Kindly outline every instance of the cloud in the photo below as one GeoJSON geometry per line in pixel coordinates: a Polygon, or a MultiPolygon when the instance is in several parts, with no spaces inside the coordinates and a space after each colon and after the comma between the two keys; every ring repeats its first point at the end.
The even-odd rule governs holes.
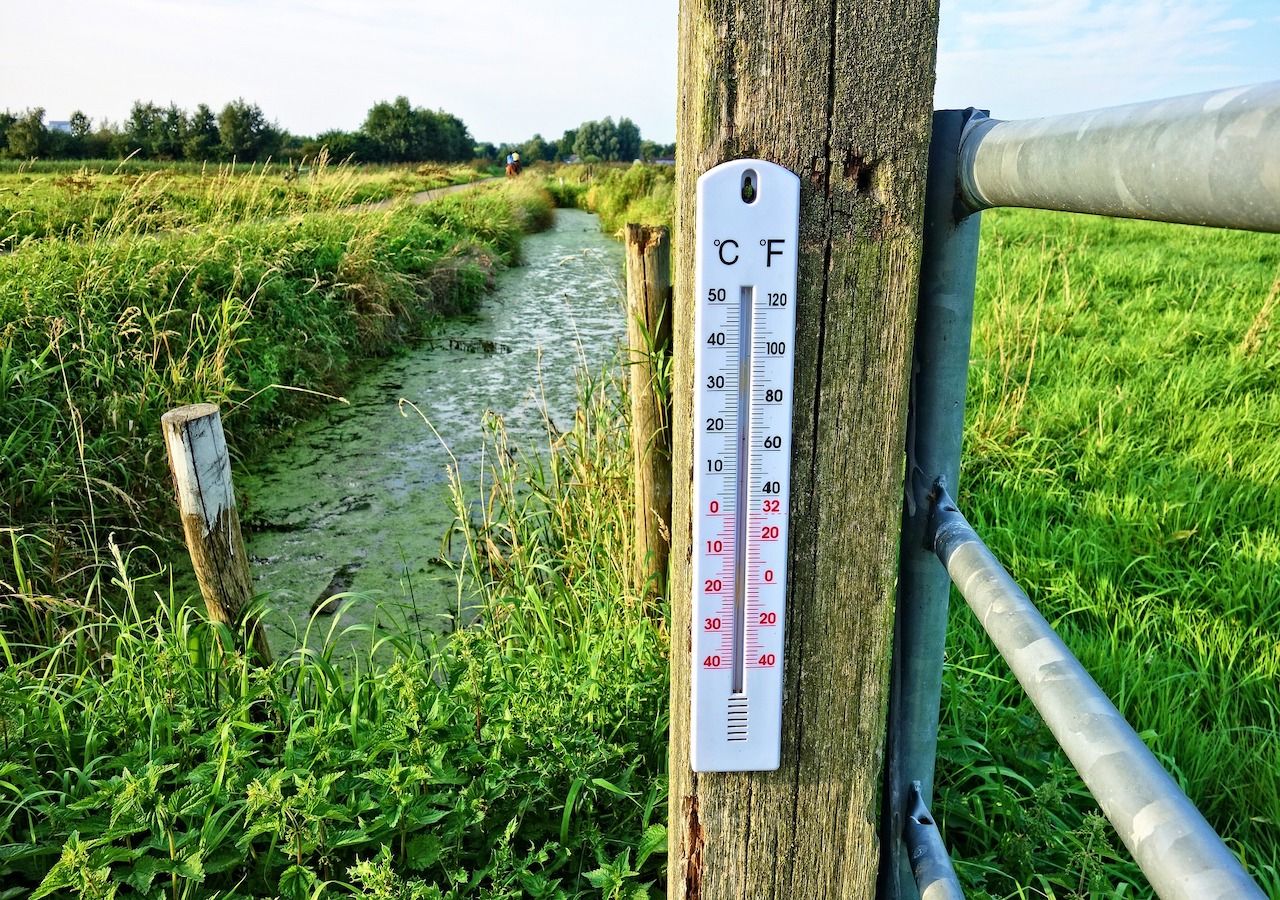
{"type": "Polygon", "coordinates": [[[1234,3],[1209,0],[1057,0],[1008,0],[1002,3],[979,0],[959,0],[949,5],[943,0],[938,69],[938,106],[988,106],[996,116],[1007,118],[1056,113],[1213,88],[1257,79],[1246,65],[1231,56],[1238,39],[1263,28],[1275,32],[1274,26],[1242,14],[1234,3]]]}

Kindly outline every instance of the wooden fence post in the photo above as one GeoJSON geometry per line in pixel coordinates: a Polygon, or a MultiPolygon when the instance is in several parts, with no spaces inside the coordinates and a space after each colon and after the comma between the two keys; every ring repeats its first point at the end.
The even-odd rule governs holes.
{"type": "Polygon", "coordinates": [[[671,343],[671,281],[669,232],[666,227],[628,224],[625,231],[630,387],[635,513],[633,533],[633,584],[638,592],[649,583],[660,597],[666,595],[671,515],[671,397],[667,374],[671,343]]]}
{"type": "Polygon", "coordinates": [[[935,0],[800,0],[784,4],[753,0],[681,0],[680,22],[674,379],[674,492],[672,560],[672,676],[668,893],[677,900],[871,898],[876,888],[880,788],[904,461],[904,426],[922,231],[923,190],[930,126],[937,19],[935,0]],[[691,602],[690,551],[694,326],[693,267],[695,181],[702,171],[741,156],[766,158],[802,176],[788,595],[781,769],[772,773],[693,774],[689,766],[691,602]]]}
{"type": "MultiPolygon", "coordinates": [[[[210,619],[227,625],[238,636],[245,627],[244,614],[253,596],[252,580],[235,504],[229,457],[217,405],[205,403],[176,408],[162,415],[162,427],[188,549],[210,619]]],[[[250,654],[260,665],[270,664],[271,654],[261,623],[250,624],[250,654]]]]}

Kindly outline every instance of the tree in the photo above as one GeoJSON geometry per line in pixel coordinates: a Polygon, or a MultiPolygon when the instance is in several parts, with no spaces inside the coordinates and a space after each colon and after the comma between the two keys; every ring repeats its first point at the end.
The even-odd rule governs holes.
{"type": "Polygon", "coordinates": [[[75,110],[71,115],[69,121],[71,135],[78,140],[83,140],[88,137],[91,132],[91,121],[85,113],[79,110],[75,110]]]}
{"type": "Polygon", "coordinates": [[[600,131],[600,126],[598,122],[593,120],[584,122],[579,126],[574,143],[573,151],[583,162],[594,162],[603,160],[600,131]]]}
{"type": "Polygon", "coordinates": [[[616,161],[620,159],[620,145],[618,127],[609,116],[603,120],[585,122],[579,127],[574,145],[574,152],[584,161],[616,161]]]}
{"type": "Polygon", "coordinates": [[[126,156],[133,151],[124,132],[124,126],[114,124],[104,119],[90,141],[91,148],[91,156],[98,158],[120,158],[126,156]]]}
{"type": "Polygon", "coordinates": [[[379,161],[405,161],[411,159],[419,138],[416,132],[413,110],[407,97],[399,96],[392,102],[378,102],[368,112],[362,129],[369,139],[374,158],[379,161]]]}
{"type": "Polygon", "coordinates": [[[575,153],[574,147],[577,139],[577,129],[567,129],[559,140],[555,144],[555,159],[562,162],[566,160],[575,153]]]}
{"type": "Polygon", "coordinates": [[[434,151],[434,155],[430,155],[425,158],[453,162],[459,162],[471,159],[472,146],[473,140],[465,124],[459,118],[441,110],[428,114],[435,118],[437,124],[438,144],[435,148],[427,147],[428,152],[434,151]]]}
{"type": "Polygon", "coordinates": [[[139,156],[150,158],[155,155],[157,144],[161,136],[163,111],[156,104],[149,102],[135,101],[124,126],[124,136],[129,147],[129,152],[137,152],[139,156]]]}
{"type": "Polygon", "coordinates": [[[221,140],[216,117],[208,105],[201,103],[185,122],[182,155],[186,160],[205,161],[215,159],[221,140]]]}
{"type": "Polygon", "coordinates": [[[370,152],[380,161],[393,162],[426,161],[463,161],[471,158],[473,150],[472,138],[462,120],[444,111],[433,111],[411,106],[407,97],[399,96],[394,101],[375,104],[368,112],[362,130],[368,139],[370,152]]]}
{"type": "Polygon", "coordinates": [[[185,135],[187,122],[184,111],[171,102],[168,107],[161,111],[156,121],[153,151],[155,158],[167,160],[183,159],[185,135]]]}
{"type": "Polygon", "coordinates": [[[249,104],[242,97],[225,105],[218,117],[221,156],[226,160],[255,161],[269,156],[279,142],[280,133],[268,124],[262,111],[256,104],[249,104]]]}
{"type": "Polygon", "coordinates": [[[49,143],[49,133],[44,123],[45,109],[37,107],[28,110],[19,116],[8,126],[6,136],[10,155],[17,158],[35,158],[45,153],[49,143]]]}
{"type": "Polygon", "coordinates": [[[520,150],[522,162],[529,164],[540,161],[550,161],[554,155],[554,145],[545,141],[540,134],[535,133],[533,137],[520,146],[520,150]]]}
{"type": "Polygon", "coordinates": [[[273,123],[267,122],[260,133],[256,159],[261,162],[270,159],[283,159],[285,155],[285,148],[293,145],[291,135],[285,130],[278,127],[273,123]]]}
{"type": "Polygon", "coordinates": [[[62,150],[65,155],[72,158],[86,158],[89,154],[89,141],[92,130],[91,120],[83,111],[75,110],[69,118],[69,131],[64,140],[62,150]]]}
{"type": "Polygon", "coordinates": [[[98,128],[85,137],[82,147],[83,157],[89,159],[106,159],[121,155],[120,137],[118,131],[108,123],[104,122],[99,124],[98,128]]]}
{"type": "Polygon", "coordinates": [[[641,157],[641,135],[640,130],[633,121],[625,117],[619,120],[616,131],[618,143],[618,159],[625,161],[633,161],[641,157]]]}
{"type": "Polygon", "coordinates": [[[651,162],[658,159],[668,159],[674,157],[675,151],[675,144],[662,144],[647,140],[640,141],[640,158],[646,162],[651,162]]]}
{"type": "Polygon", "coordinates": [[[377,157],[366,134],[362,131],[351,132],[339,130],[330,130],[320,134],[312,141],[303,144],[304,155],[315,157],[323,150],[327,150],[330,159],[339,162],[351,159],[362,161],[372,161],[377,157]]]}
{"type": "Polygon", "coordinates": [[[8,129],[17,121],[17,117],[12,113],[7,110],[0,112],[0,156],[4,156],[8,145],[7,140],[8,129]]]}

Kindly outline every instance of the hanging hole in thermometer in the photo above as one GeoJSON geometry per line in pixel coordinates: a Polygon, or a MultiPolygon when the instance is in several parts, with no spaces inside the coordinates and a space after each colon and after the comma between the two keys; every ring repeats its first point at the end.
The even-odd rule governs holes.
{"type": "Polygon", "coordinates": [[[739,160],[719,165],[699,177],[696,201],[696,272],[693,519],[693,635],[691,759],[694,772],[775,770],[780,762],[795,315],[798,237],[799,179],[785,168],[760,160],[739,160]]]}

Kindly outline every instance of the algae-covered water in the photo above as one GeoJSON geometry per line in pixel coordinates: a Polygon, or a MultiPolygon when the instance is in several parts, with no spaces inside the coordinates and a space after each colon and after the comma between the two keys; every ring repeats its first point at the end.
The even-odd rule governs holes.
{"type": "Polygon", "coordinates": [[[600,232],[597,217],[577,210],[559,210],[553,229],[524,239],[524,265],[503,272],[477,317],[449,323],[435,341],[370,370],[345,394],[349,404],[333,404],[323,414],[291,431],[288,441],[239,479],[246,500],[247,542],[258,591],[267,594],[273,643],[287,641],[305,628],[316,600],[340,591],[354,592],[341,611],[343,624],[370,620],[376,607],[401,609],[411,627],[438,632],[467,607],[469,591],[445,562],[451,553],[444,541],[454,521],[447,469],[457,461],[465,485],[479,478],[486,412],[501,416],[513,444],[546,446],[545,414],[561,429],[572,424],[577,398],[576,376],[583,366],[598,372],[614,358],[625,333],[620,245],[600,232]],[[413,403],[440,434],[434,432],[403,400],[413,403]]]}

